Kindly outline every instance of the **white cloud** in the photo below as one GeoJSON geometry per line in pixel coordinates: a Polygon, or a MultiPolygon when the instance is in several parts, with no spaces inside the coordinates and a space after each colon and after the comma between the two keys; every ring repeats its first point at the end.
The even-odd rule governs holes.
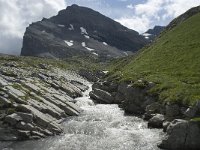
{"type": "Polygon", "coordinates": [[[131,4],[126,7],[133,10],[133,11],[132,15],[126,16],[124,16],[115,20],[126,26],[141,33],[144,32],[150,28],[152,28],[156,23],[159,24],[162,22],[165,23],[169,23],[169,21],[183,13],[190,8],[195,6],[200,5],[200,0],[194,0],[190,1],[186,0],[147,0],[144,3],[136,5],[135,6],[131,4]]]}
{"type": "Polygon", "coordinates": [[[125,6],[130,9],[134,9],[134,5],[132,4],[128,4],[130,5],[125,6]]]}
{"type": "Polygon", "coordinates": [[[29,24],[35,21],[41,20],[44,17],[49,17],[53,15],[57,14],[58,11],[66,7],[66,5],[65,0],[0,0],[0,34],[0,53],[15,54],[19,54],[20,52],[21,47],[22,43],[22,39],[25,29],[28,25],[29,24]]]}

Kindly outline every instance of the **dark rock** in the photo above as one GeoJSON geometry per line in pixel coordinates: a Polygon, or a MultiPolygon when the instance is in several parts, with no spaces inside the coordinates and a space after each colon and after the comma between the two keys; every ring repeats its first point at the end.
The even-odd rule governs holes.
{"type": "Polygon", "coordinates": [[[95,74],[89,71],[84,69],[80,69],[78,74],[83,77],[92,82],[97,82],[98,81],[98,77],[96,76],[95,75],[95,74]]]}
{"type": "Polygon", "coordinates": [[[162,142],[159,146],[160,148],[174,150],[180,149],[181,150],[195,150],[199,149],[200,145],[200,131],[199,122],[195,122],[178,119],[172,121],[171,124],[170,124],[167,129],[167,133],[166,137],[162,140],[162,142]]]}
{"type": "Polygon", "coordinates": [[[197,103],[193,106],[190,106],[184,113],[184,115],[188,118],[193,118],[200,115],[200,101],[196,102],[197,103]]]}
{"type": "Polygon", "coordinates": [[[155,116],[151,118],[148,122],[148,127],[151,128],[162,128],[163,127],[163,123],[165,119],[164,120],[164,115],[158,114],[155,115],[155,116]]]}
{"type": "Polygon", "coordinates": [[[100,89],[95,89],[91,92],[89,93],[91,94],[89,94],[91,98],[101,103],[105,103],[109,104],[113,103],[114,99],[114,97],[109,93],[100,89]]]}
{"type": "Polygon", "coordinates": [[[180,110],[180,106],[176,104],[167,104],[165,109],[166,111],[166,115],[165,113],[166,119],[171,120],[172,120],[180,116],[181,115],[180,110]]]}
{"type": "Polygon", "coordinates": [[[37,56],[55,58],[65,58],[75,56],[82,56],[97,57],[103,61],[107,59],[126,56],[135,52],[147,44],[147,40],[137,32],[127,28],[123,26],[119,23],[91,9],[83,7],[75,6],[68,6],[66,10],[61,10],[58,15],[32,24],[27,28],[24,35],[23,44],[21,55],[26,56],[37,56]],[[87,49],[88,47],[95,50],[90,51],[87,49]],[[84,46],[81,42],[86,41],[84,46]]]}
{"type": "Polygon", "coordinates": [[[8,123],[13,126],[17,124],[19,122],[23,120],[20,116],[15,113],[12,114],[7,116],[6,116],[4,121],[7,123],[8,123]]]}
{"type": "Polygon", "coordinates": [[[24,122],[28,123],[32,123],[33,121],[33,115],[28,113],[16,112],[17,115],[21,117],[24,122]]]}
{"type": "Polygon", "coordinates": [[[0,141],[15,141],[19,139],[17,132],[13,129],[9,128],[0,128],[0,141]]]}

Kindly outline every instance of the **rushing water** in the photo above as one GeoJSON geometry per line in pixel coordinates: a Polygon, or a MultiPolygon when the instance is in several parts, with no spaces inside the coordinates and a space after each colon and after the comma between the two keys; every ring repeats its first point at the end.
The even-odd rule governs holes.
{"type": "Polygon", "coordinates": [[[83,110],[80,116],[76,117],[71,117],[66,120],[63,124],[64,128],[64,132],[62,135],[36,141],[27,141],[23,142],[7,143],[8,147],[2,150],[158,150],[157,145],[162,135],[162,131],[155,129],[148,129],[146,122],[139,118],[131,116],[125,116],[124,111],[120,109],[117,105],[106,105],[100,104],[96,105],[90,100],[88,95],[91,88],[86,92],[85,92],[83,97],[77,99],[77,103],[83,110]]]}

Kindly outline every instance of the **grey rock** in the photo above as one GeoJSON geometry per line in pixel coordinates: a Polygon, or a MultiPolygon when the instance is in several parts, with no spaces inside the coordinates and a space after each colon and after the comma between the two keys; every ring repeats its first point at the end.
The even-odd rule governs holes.
{"type": "Polygon", "coordinates": [[[24,97],[26,95],[24,93],[19,90],[14,88],[11,86],[7,86],[7,88],[9,91],[7,92],[15,94],[17,97],[24,97]]]}
{"type": "Polygon", "coordinates": [[[1,96],[0,97],[0,106],[3,105],[1,106],[5,106],[8,107],[12,105],[10,104],[12,104],[10,100],[1,96]]]}
{"type": "Polygon", "coordinates": [[[29,113],[16,112],[17,115],[21,117],[24,122],[28,123],[32,123],[33,121],[33,115],[29,113]]]}
{"type": "Polygon", "coordinates": [[[180,107],[176,104],[169,104],[167,105],[166,106],[166,114],[165,115],[168,120],[172,120],[180,116],[181,115],[180,111],[180,107]]]}
{"type": "Polygon", "coordinates": [[[21,122],[17,123],[16,128],[21,130],[32,131],[36,130],[34,126],[32,124],[23,122],[22,120],[21,122]]]}
{"type": "Polygon", "coordinates": [[[193,118],[200,115],[200,101],[196,102],[197,103],[193,106],[190,106],[184,113],[185,116],[189,118],[193,118]]]}
{"type": "Polygon", "coordinates": [[[12,114],[7,116],[6,116],[4,121],[7,123],[8,123],[13,126],[17,124],[19,122],[23,120],[20,116],[15,113],[12,114]]]}
{"type": "Polygon", "coordinates": [[[13,129],[9,128],[1,128],[0,126],[0,141],[15,141],[19,139],[17,132],[13,129]]]}
{"type": "Polygon", "coordinates": [[[155,115],[155,116],[151,118],[148,122],[148,127],[151,128],[162,128],[163,127],[163,123],[165,119],[164,120],[164,115],[158,114],[155,115]]]}
{"type": "Polygon", "coordinates": [[[36,131],[32,131],[31,133],[33,136],[37,136],[43,138],[46,136],[42,133],[36,131]]]}
{"type": "Polygon", "coordinates": [[[185,150],[194,149],[199,149],[200,145],[200,131],[199,122],[188,121],[179,119],[175,119],[175,120],[171,122],[167,129],[167,134],[164,138],[159,146],[160,148],[176,150],[177,149],[185,150]]]}
{"type": "Polygon", "coordinates": [[[109,93],[100,89],[95,89],[91,92],[90,93],[90,97],[95,100],[101,103],[106,103],[110,104],[113,103],[114,99],[114,97],[109,93]]]}
{"type": "Polygon", "coordinates": [[[19,136],[20,140],[24,140],[30,138],[31,134],[30,135],[30,131],[18,130],[17,131],[17,132],[19,136]]]}

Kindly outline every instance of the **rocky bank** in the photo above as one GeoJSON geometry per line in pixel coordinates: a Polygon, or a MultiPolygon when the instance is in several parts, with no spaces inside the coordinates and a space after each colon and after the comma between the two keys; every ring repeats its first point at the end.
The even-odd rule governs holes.
{"type": "Polygon", "coordinates": [[[111,81],[106,80],[97,82],[92,86],[93,90],[90,94],[90,97],[98,103],[113,104],[117,104],[124,109],[126,113],[133,114],[138,116],[143,117],[143,119],[148,121],[149,128],[163,128],[163,131],[166,132],[166,135],[160,144],[158,145],[160,148],[167,149],[199,149],[200,145],[200,123],[197,119],[193,119],[200,116],[200,102],[196,103],[196,105],[188,107],[177,104],[160,102],[158,99],[158,94],[152,94],[149,92],[151,88],[156,85],[154,83],[141,80],[136,81],[131,83],[119,83],[111,81]]]}
{"type": "MultiPolygon", "coordinates": [[[[79,115],[81,110],[75,103],[74,98],[82,96],[82,92],[89,88],[85,83],[86,81],[74,72],[61,69],[45,64],[38,64],[27,67],[24,67],[27,65],[22,61],[15,61],[16,57],[12,59],[7,59],[7,61],[0,61],[0,141],[13,141],[17,140],[38,139],[53,135],[59,134],[63,131],[61,123],[66,117],[79,115]]],[[[34,58],[33,61],[34,64],[34,58]]]]}

